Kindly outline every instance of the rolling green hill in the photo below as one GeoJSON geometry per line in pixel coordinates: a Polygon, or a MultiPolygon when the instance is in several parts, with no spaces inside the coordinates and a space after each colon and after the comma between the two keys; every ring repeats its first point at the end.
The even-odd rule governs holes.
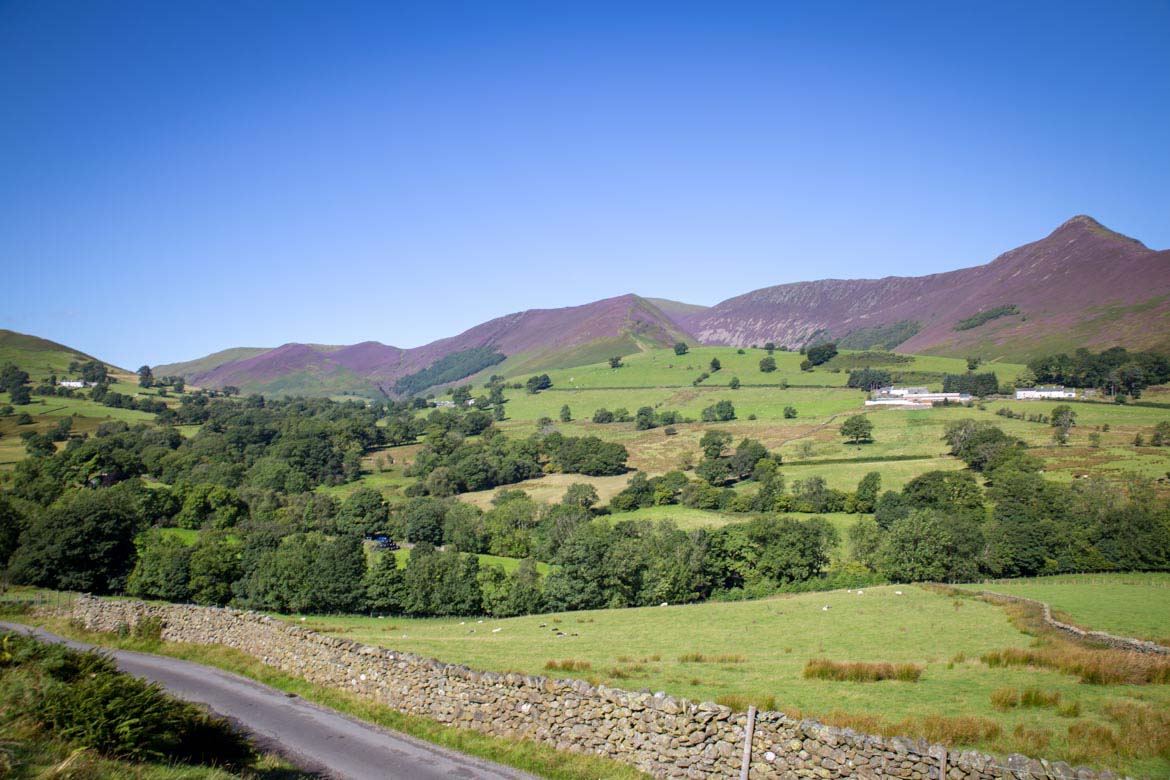
{"type": "MultiPolygon", "coordinates": [[[[0,329],[0,364],[11,362],[28,373],[34,382],[48,377],[52,374],[65,375],[71,363],[92,361],[105,362],[97,358],[62,344],[35,336],[4,329],[0,329]]],[[[130,371],[105,363],[114,373],[129,377],[130,371]]]]}

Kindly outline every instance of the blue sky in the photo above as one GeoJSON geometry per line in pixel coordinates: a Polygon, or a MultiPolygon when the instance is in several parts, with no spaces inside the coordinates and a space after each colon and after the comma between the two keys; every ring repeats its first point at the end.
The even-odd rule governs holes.
{"type": "Polygon", "coordinates": [[[1167,2],[604,3],[168,2],[0,0],[0,256],[4,274],[0,325],[67,343],[126,367],[190,358],[231,346],[378,341],[412,347],[515,310],[576,304],[629,292],[708,304],[767,285],[818,278],[923,274],[983,263],[1083,212],[1158,249],[1170,247],[1170,8],[1167,2]]]}

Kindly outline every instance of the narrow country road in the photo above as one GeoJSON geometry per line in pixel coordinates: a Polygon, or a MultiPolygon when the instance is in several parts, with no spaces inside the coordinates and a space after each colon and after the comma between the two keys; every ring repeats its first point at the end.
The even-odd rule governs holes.
{"type": "Polygon", "coordinates": [[[277,752],[301,767],[338,780],[435,780],[440,779],[531,780],[534,776],[510,768],[465,755],[358,720],[240,676],[216,668],[162,656],[97,647],[69,640],[25,625],[0,621],[0,631],[28,633],[43,641],[62,643],[80,650],[96,649],[111,654],[121,671],[161,684],[170,695],[203,705],[247,731],[264,748],[277,752]]]}

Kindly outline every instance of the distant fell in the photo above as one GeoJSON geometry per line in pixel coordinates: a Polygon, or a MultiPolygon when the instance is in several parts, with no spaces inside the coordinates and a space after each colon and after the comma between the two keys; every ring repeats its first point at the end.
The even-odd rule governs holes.
{"type": "MultiPolygon", "coordinates": [[[[412,349],[402,349],[372,341],[346,346],[327,346],[292,343],[268,350],[229,350],[192,361],[156,367],[156,374],[178,373],[194,385],[208,387],[236,386],[243,391],[279,395],[326,395],[393,396],[405,392],[398,381],[424,373],[441,360],[464,353],[498,353],[506,359],[498,371],[536,371],[595,362],[617,355],[628,355],[644,349],[666,346],[690,338],[654,303],[635,295],[625,295],[577,306],[549,309],[532,309],[499,317],[474,327],[458,335],[412,349]]],[[[446,384],[467,378],[449,370],[434,372],[446,384]]],[[[426,389],[429,385],[415,381],[404,384],[415,393],[426,389]]],[[[477,372],[480,366],[497,366],[498,360],[467,364],[477,372]]]]}
{"type": "Polygon", "coordinates": [[[271,348],[245,347],[228,348],[194,360],[167,364],[161,364],[152,367],[153,372],[160,376],[190,376],[207,373],[223,365],[249,358],[269,350],[271,348]]]}
{"type": "Polygon", "coordinates": [[[1133,348],[1170,349],[1170,252],[1151,250],[1139,241],[1106,228],[1089,216],[1079,215],[1063,223],[1047,237],[1012,250],[985,265],[921,277],[893,277],[865,280],[825,280],[766,287],[722,302],[687,323],[703,343],[742,346],[770,342],[795,348],[813,341],[835,339],[854,349],[877,345],[903,352],[1025,360],[1043,353],[1080,347],[1103,348],[1119,344],[1133,348]]]}

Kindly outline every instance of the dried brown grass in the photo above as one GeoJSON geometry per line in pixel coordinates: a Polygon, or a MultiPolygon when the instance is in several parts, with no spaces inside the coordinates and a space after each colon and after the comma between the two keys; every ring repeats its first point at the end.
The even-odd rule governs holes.
{"type": "Polygon", "coordinates": [[[856,682],[872,682],[884,680],[897,680],[905,682],[917,682],[921,677],[923,669],[919,665],[905,663],[897,664],[886,662],[840,662],[824,658],[816,658],[808,661],[804,669],[803,676],[807,679],[819,679],[856,682]]]}

